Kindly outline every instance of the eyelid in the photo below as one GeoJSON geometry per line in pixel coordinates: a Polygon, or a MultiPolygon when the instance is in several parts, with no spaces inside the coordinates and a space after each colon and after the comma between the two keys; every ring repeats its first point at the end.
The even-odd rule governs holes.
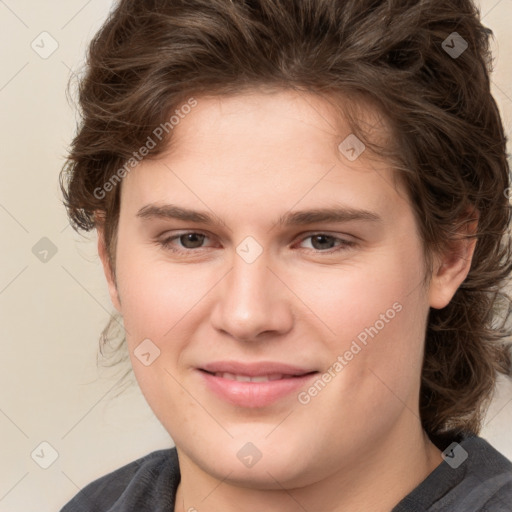
{"type": "Polygon", "coordinates": [[[338,234],[334,234],[328,231],[313,231],[301,234],[299,239],[297,243],[301,243],[307,239],[317,235],[325,235],[332,238],[339,243],[333,248],[328,249],[323,251],[314,249],[306,249],[314,254],[323,254],[325,255],[334,254],[341,251],[350,249],[356,246],[357,242],[354,240],[343,237],[338,234]]]}
{"type": "MultiPolygon", "coordinates": [[[[189,234],[194,234],[201,235],[209,239],[213,238],[209,233],[198,230],[179,230],[179,231],[167,234],[164,234],[157,237],[156,241],[162,245],[169,245],[173,241],[180,238],[182,236],[189,234]]],[[[177,249],[176,252],[187,252],[191,253],[196,250],[202,249],[205,247],[201,247],[196,249],[177,249]]]]}
{"type": "Polygon", "coordinates": [[[333,232],[328,230],[313,230],[311,231],[305,232],[298,235],[297,239],[300,241],[304,240],[306,238],[316,235],[325,235],[347,242],[351,242],[351,241],[355,242],[357,237],[347,234],[341,234],[337,232],[333,232]]]}

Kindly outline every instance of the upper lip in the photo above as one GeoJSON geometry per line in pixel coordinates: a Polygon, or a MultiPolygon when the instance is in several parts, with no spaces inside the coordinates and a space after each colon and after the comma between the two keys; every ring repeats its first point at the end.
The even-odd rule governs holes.
{"type": "Polygon", "coordinates": [[[310,368],[296,366],[278,362],[264,361],[252,363],[232,361],[219,361],[202,365],[199,369],[212,373],[229,373],[237,375],[243,375],[251,377],[256,377],[274,374],[291,375],[297,376],[317,371],[310,368]]]}

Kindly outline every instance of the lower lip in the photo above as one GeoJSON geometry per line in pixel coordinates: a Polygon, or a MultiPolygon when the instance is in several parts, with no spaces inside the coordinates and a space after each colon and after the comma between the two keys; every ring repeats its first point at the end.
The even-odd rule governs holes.
{"type": "Polygon", "coordinates": [[[248,408],[256,408],[268,406],[293,392],[305,387],[310,380],[318,375],[318,373],[312,373],[302,376],[286,378],[264,382],[244,382],[227,379],[219,377],[198,369],[210,390],[231,404],[248,408]]]}

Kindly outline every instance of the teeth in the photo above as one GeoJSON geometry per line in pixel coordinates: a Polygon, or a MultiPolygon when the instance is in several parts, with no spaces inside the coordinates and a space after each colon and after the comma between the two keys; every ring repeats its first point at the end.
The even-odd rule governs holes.
{"type": "MultiPolygon", "coordinates": [[[[271,379],[267,376],[259,376],[257,377],[252,377],[250,380],[253,382],[266,382],[273,379],[271,379]]],[[[274,380],[278,380],[276,379],[274,379],[274,380]]]]}
{"type": "Polygon", "coordinates": [[[273,374],[264,376],[260,376],[252,377],[244,375],[238,375],[226,372],[216,372],[215,376],[230,380],[235,380],[241,382],[265,382],[282,379],[285,376],[282,374],[273,374]]]}

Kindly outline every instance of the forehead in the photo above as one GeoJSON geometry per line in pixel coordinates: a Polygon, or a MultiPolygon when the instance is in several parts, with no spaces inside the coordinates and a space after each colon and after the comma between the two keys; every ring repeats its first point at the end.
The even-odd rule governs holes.
{"type": "Polygon", "coordinates": [[[365,105],[362,100],[349,97],[328,95],[320,96],[316,94],[285,89],[262,89],[249,90],[237,95],[221,96],[202,96],[196,99],[196,106],[179,120],[173,131],[168,150],[172,149],[175,158],[179,158],[181,151],[188,153],[189,145],[196,145],[196,151],[218,149],[219,154],[223,149],[229,154],[240,152],[256,152],[263,148],[272,149],[272,154],[258,153],[258,162],[267,156],[278,157],[284,153],[286,158],[290,158],[289,149],[298,149],[300,143],[307,139],[310,143],[299,148],[301,155],[307,155],[322,146],[323,152],[330,147],[325,157],[331,160],[339,155],[338,144],[352,133],[352,127],[344,114],[349,113],[357,116],[357,124],[365,130],[371,138],[380,143],[388,137],[387,129],[380,113],[375,106],[365,105]]]}
{"type": "MultiPolygon", "coordinates": [[[[196,97],[196,106],[180,118],[173,130],[171,142],[162,154],[154,160],[144,160],[125,179],[122,204],[156,203],[179,199],[199,205],[201,197],[223,200],[222,208],[227,207],[226,198],[233,208],[271,208],[279,203],[282,208],[291,208],[294,202],[300,201],[302,206],[316,207],[317,200],[346,203],[349,207],[362,198],[375,207],[387,208],[392,197],[397,195],[396,185],[390,164],[374,155],[352,134],[350,123],[343,117],[333,101],[316,95],[290,91],[253,91],[233,96],[210,96],[196,97]],[[353,159],[354,151],[347,153],[354,146],[357,158],[353,159]]],[[[358,108],[359,118],[364,127],[374,126],[373,134],[381,140],[388,136],[385,126],[380,122],[379,113],[370,109],[358,108]]]]}

